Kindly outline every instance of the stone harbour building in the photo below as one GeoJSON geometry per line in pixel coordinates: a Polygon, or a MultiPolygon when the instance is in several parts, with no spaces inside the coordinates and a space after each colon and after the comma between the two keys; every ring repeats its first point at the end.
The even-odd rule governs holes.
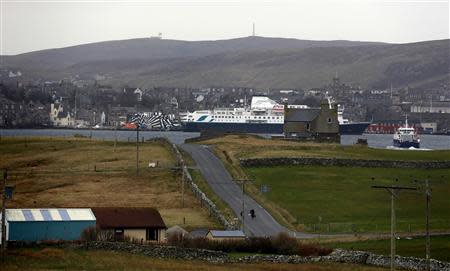
{"type": "Polygon", "coordinates": [[[337,116],[337,106],[326,100],[322,100],[320,108],[307,108],[301,107],[299,108],[285,107],[284,130],[284,138],[291,139],[315,140],[324,141],[334,141],[339,142],[340,138],[339,131],[339,124],[337,116]]]}

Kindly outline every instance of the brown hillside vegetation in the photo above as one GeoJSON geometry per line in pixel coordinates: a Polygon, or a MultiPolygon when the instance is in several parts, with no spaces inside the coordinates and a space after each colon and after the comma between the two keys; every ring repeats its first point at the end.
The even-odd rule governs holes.
{"type": "Polygon", "coordinates": [[[175,159],[167,146],[160,142],[150,142],[142,143],[140,147],[140,174],[136,177],[136,152],[134,143],[128,143],[118,142],[114,151],[114,142],[74,138],[2,138],[0,142],[0,168],[8,168],[8,184],[15,185],[14,199],[7,204],[11,208],[78,207],[153,207],[159,209],[167,225],[182,224],[185,216],[187,225],[192,227],[213,225],[206,212],[202,210],[191,194],[187,193],[186,202],[186,208],[181,209],[181,198],[180,175],[173,170],[175,159]],[[158,168],[147,168],[148,162],[158,162],[158,168]]]}

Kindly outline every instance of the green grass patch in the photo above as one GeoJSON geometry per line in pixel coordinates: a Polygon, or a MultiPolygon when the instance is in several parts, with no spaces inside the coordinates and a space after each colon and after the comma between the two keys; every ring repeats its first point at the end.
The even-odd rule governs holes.
{"type": "Polygon", "coordinates": [[[255,186],[267,185],[269,189],[263,196],[287,211],[295,218],[298,229],[302,229],[312,232],[387,232],[390,228],[390,196],[387,191],[371,188],[372,185],[398,185],[418,187],[418,191],[402,191],[396,201],[397,229],[404,232],[413,231],[420,231],[424,229],[424,220],[425,200],[421,183],[413,180],[423,180],[429,176],[432,181],[431,226],[432,230],[450,230],[450,203],[449,199],[450,191],[450,174],[448,170],[441,169],[435,170],[384,168],[333,167],[313,166],[279,166],[281,167],[251,168],[244,169],[249,177],[255,180],[255,186]]]}
{"type": "MultiPolygon", "coordinates": [[[[340,248],[352,250],[362,250],[384,255],[390,255],[390,239],[383,240],[374,240],[351,242],[325,244],[324,246],[332,248],[340,248]]],[[[404,238],[396,241],[396,247],[397,255],[425,258],[425,237],[416,237],[409,240],[404,238]]],[[[438,260],[450,262],[450,236],[431,236],[431,258],[438,260]]]]}

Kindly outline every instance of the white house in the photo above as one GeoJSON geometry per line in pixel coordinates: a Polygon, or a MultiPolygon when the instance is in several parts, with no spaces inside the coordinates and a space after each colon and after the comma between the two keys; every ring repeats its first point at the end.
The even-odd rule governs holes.
{"type": "Polygon", "coordinates": [[[70,127],[75,125],[75,121],[74,117],[69,113],[71,112],[64,111],[63,105],[58,103],[54,104],[53,102],[51,105],[50,115],[50,119],[53,125],[53,126],[60,127],[70,127]]]}

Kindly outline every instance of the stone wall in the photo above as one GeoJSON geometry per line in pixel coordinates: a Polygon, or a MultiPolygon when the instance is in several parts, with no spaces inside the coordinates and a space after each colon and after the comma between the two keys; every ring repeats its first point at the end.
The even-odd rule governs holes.
{"type": "MultiPolygon", "coordinates": [[[[351,251],[336,249],[329,256],[308,257],[304,257],[296,255],[254,255],[241,257],[233,260],[233,262],[242,263],[256,263],[260,262],[283,263],[299,264],[304,263],[327,262],[333,262],[354,264],[375,266],[378,267],[390,267],[390,256],[378,255],[362,251],[351,251]]],[[[397,269],[412,270],[417,271],[422,270],[426,270],[426,261],[422,259],[410,257],[403,257],[397,256],[395,260],[395,265],[397,269]]],[[[450,271],[450,263],[435,260],[431,260],[431,271],[450,271]]]]}
{"type": "Polygon", "coordinates": [[[246,167],[266,167],[279,166],[302,165],[334,166],[362,167],[379,168],[409,168],[432,169],[450,169],[450,161],[400,161],[378,160],[366,160],[331,158],[321,158],[299,157],[294,158],[271,158],[249,159],[241,159],[240,162],[241,166],[246,167]]]}
{"type": "MultiPolygon", "coordinates": [[[[210,215],[220,223],[226,229],[236,229],[237,225],[233,224],[228,221],[220,210],[194,182],[190,173],[186,166],[181,166],[184,173],[186,183],[190,188],[195,198],[199,200],[202,207],[207,209],[210,215]]],[[[179,165],[184,165],[183,159],[181,154],[176,144],[171,144],[172,150],[176,157],[179,165]]]]}
{"type": "MultiPolygon", "coordinates": [[[[125,242],[87,242],[87,243],[75,245],[75,247],[90,250],[107,250],[146,255],[151,257],[190,260],[199,260],[214,263],[243,263],[247,264],[256,263],[286,263],[295,264],[325,262],[328,263],[343,263],[374,266],[379,267],[390,267],[390,257],[362,251],[351,251],[339,249],[334,250],[330,255],[324,256],[314,256],[306,257],[295,255],[251,255],[232,259],[224,252],[201,249],[182,248],[173,246],[147,245],[136,244],[125,242]]],[[[397,269],[410,270],[415,271],[426,270],[426,260],[417,258],[396,256],[395,261],[395,265],[397,269]]],[[[435,260],[431,260],[431,271],[450,271],[450,263],[435,260]]]]}
{"type": "Polygon", "coordinates": [[[127,242],[88,242],[80,246],[81,248],[89,250],[106,250],[139,254],[157,258],[183,259],[184,260],[198,260],[216,263],[223,263],[228,261],[228,254],[220,251],[215,251],[200,249],[183,248],[171,246],[149,245],[135,244],[127,242]]]}

